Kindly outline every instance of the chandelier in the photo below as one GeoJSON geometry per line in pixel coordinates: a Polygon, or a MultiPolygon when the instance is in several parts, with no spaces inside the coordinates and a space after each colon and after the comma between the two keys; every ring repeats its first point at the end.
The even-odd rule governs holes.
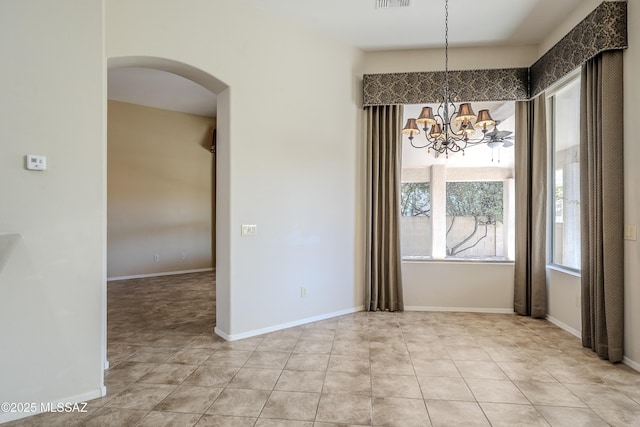
{"type": "Polygon", "coordinates": [[[409,118],[401,133],[408,135],[411,145],[415,148],[427,148],[428,154],[433,150],[436,157],[443,154],[448,158],[449,153],[456,153],[462,151],[463,155],[465,149],[469,143],[476,144],[486,141],[487,128],[495,124],[488,109],[480,110],[477,116],[474,112],[470,103],[461,103],[458,109],[452,100],[457,100],[456,94],[449,89],[448,52],[448,0],[445,0],[445,81],[442,101],[438,100],[439,105],[435,113],[431,107],[427,106],[423,107],[420,115],[417,119],[409,118]],[[416,145],[413,137],[421,132],[418,124],[422,127],[427,142],[423,145],[416,145]],[[478,128],[482,133],[481,137],[473,138],[478,128]]]}

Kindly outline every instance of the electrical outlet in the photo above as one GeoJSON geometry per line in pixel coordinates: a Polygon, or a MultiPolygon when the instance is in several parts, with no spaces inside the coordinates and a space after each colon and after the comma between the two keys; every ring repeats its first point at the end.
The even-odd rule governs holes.
{"type": "Polygon", "coordinates": [[[636,225],[630,225],[628,224],[624,226],[624,238],[625,240],[636,241],[637,239],[637,234],[636,225]]]}
{"type": "Polygon", "coordinates": [[[300,296],[301,298],[305,298],[307,295],[307,289],[305,287],[301,287],[300,290],[300,296]]]}
{"type": "Polygon", "coordinates": [[[160,261],[160,257],[159,254],[155,254],[153,257],[153,262],[158,262],[160,261]]]}

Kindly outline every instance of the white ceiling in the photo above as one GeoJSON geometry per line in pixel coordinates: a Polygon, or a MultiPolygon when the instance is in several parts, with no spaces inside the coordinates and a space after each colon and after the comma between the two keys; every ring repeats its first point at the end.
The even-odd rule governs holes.
{"type": "Polygon", "coordinates": [[[198,84],[192,81],[172,73],[153,69],[133,67],[113,68],[108,71],[108,99],[169,110],[195,114],[211,117],[215,117],[217,104],[216,95],[198,84]]]}
{"type": "MultiPolygon", "coordinates": [[[[291,20],[350,45],[366,50],[403,49],[440,47],[444,45],[445,0],[410,0],[410,6],[405,8],[376,9],[376,0],[241,0],[246,3],[269,13],[291,20]]],[[[452,46],[524,45],[537,44],[566,18],[583,0],[451,0],[449,6],[449,41],[452,46]]]]}
{"type": "MultiPolygon", "coordinates": [[[[444,0],[410,0],[410,6],[406,8],[377,9],[375,0],[237,0],[286,20],[292,21],[345,43],[366,51],[442,47],[444,43],[444,0]]],[[[577,6],[584,0],[451,0],[449,7],[449,42],[451,46],[525,45],[537,44],[577,6]]],[[[108,71],[108,98],[119,101],[215,117],[216,113],[216,98],[214,94],[193,82],[170,73],[144,68],[116,68],[108,71]]]]}

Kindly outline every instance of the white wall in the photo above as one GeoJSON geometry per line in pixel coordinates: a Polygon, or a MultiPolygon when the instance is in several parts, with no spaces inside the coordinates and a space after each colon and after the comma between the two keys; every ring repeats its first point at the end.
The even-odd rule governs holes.
{"type": "MultiPolygon", "coordinates": [[[[529,67],[536,61],[538,49],[536,46],[498,47],[449,48],[449,70],[458,70],[489,69],[496,68],[514,68],[529,67]]],[[[407,72],[419,72],[440,71],[444,70],[445,54],[444,49],[425,49],[417,50],[378,51],[367,52],[365,60],[365,74],[407,72]]]]}
{"type": "MultiPolygon", "coordinates": [[[[105,192],[105,85],[102,6],[101,0],[24,0],[0,3],[0,56],[3,60],[0,94],[0,232],[19,233],[21,237],[0,273],[0,323],[3,332],[0,344],[0,402],[82,401],[101,396],[103,383],[102,346],[104,290],[105,192]],[[31,172],[24,169],[25,154],[38,154],[47,156],[47,171],[31,172]]],[[[0,423],[29,413],[0,413],[0,423]]]]}
{"type": "Polygon", "coordinates": [[[581,321],[581,310],[580,306],[581,296],[581,280],[579,274],[560,270],[553,267],[547,267],[546,273],[548,292],[548,319],[552,322],[575,335],[580,337],[580,332],[582,328],[581,321]]]}
{"type": "Polygon", "coordinates": [[[162,57],[192,65],[223,81],[229,87],[228,136],[221,123],[219,162],[218,185],[224,187],[218,195],[217,206],[225,211],[218,218],[218,233],[229,232],[228,241],[218,248],[218,289],[231,304],[228,311],[218,310],[218,332],[233,339],[321,315],[355,309],[362,305],[362,250],[358,233],[362,194],[359,187],[360,135],[360,52],[234,2],[155,0],[136,1],[114,0],[107,2],[107,54],[109,58],[136,55],[162,57]],[[240,237],[240,224],[257,224],[257,237],[240,237]],[[300,298],[300,286],[307,287],[307,298],[300,298]],[[229,252],[229,259],[221,254],[222,250],[229,252]]]}
{"type": "MultiPolygon", "coordinates": [[[[640,106],[637,101],[640,97],[640,83],[637,78],[640,73],[640,5],[637,0],[628,2],[628,32],[629,48],[625,51],[624,62],[624,124],[625,130],[624,150],[625,210],[624,215],[626,224],[640,225],[640,195],[636,184],[640,181],[640,170],[637,166],[640,162],[640,148],[634,131],[636,118],[640,116],[640,106]]],[[[625,350],[626,362],[635,368],[640,371],[640,245],[638,241],[625,241],[625,350]]]]}
{"type": "Polygon", "coordinates": [[[404,300],[405,310],[438,310],[513,313],[513,286],[514,268],[512,263],[455,262],[447,261],[442,262],[434,261],[427,262],[403,262],[402,267],[404,300]]]}

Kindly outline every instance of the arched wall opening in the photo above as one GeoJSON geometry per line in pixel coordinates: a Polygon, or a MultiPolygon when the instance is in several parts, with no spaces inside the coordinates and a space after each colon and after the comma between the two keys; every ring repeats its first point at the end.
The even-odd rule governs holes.
{"type": "MultiPolygon", "coordinates": [[[[215,188],[213,188],[216,209],[215,248],[216,261],[214,266],[216,271],[216,300],[210,302],[216,305],[216,325],[211,324],[211,329],[228,330],[230,319],[230,291],[229,287],[230,269],[230,257],[229,250],[230,244],[229,181],[229,114],[230,88],[224,83],[205,71],[183,63],[165,58],[143,56],[109,57],[107,64],[107,70],[123,67],[137,67],[153,69],[172,73],[190,80],[196,83],[217,95],[215,188]]],[[[107,333],[106,305],[107,303],[106,280],[103,291],[103,357],[105,367],[109,367],[106,355],[107,333]]],[[[103,188],[103,194],[106,201],[106,188],[103,188]]],[[[105,229],[105,255],[107,242],[105,229]]],[[[105,225],[107,214],[105,208],[105,225]]]]}

